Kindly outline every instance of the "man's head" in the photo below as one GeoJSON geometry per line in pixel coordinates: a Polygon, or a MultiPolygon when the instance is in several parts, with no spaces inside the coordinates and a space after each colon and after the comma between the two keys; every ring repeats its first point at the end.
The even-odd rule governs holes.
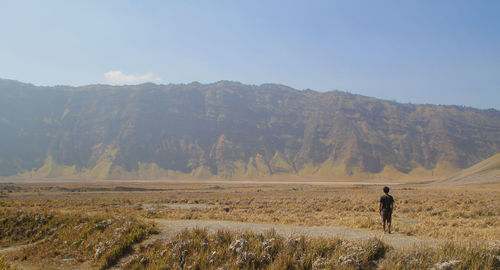
{"type": "Polygon", "coordinates": [[[389,187],[385,186],[383,189],[384,193],[388,193],[390,189],[389,187]]]}

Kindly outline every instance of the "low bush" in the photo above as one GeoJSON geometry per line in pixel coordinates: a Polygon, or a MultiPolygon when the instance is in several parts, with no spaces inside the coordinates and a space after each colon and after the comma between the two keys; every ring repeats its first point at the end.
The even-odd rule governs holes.
{"type": "Polygon", "coordinates": [[[45,260],[47,264],[52,260],[60,260],[65,259],[66,262],[76,264],[86,261],[102,269],[112,266],[125,254],[130,250],[132,245],[142,240],[149,234],[154,232],[154,226],[129,216],[96,215],[92,216],[76,213],[42,212],[42,213],[26,211],[1,210],[0,231],[0,244],[19,244],[34,243],[27,246],[22,250],[9,255],[9,260],[26,260],[34,262],[45,260]]]}
{"type": "Polygon", "coordinates": [[[430,269],[434,270],[455,269],[500,269],[500,247],[485,247],[473,245],[463,246],[451,243],[448,243],[440,247],[434,248],[415,247],[408,250],[393,251],[388,254],[386,258],[380,262],[379,268],[392,270],[401,269],[430,269]]]}
{"type": "Polygon", "coordinates": [[[249,232],[243,233],[235,233],[224,231],[210,234],[205,230],[197,229],[193,230],[185,230],[167,242],[157,241],[153,245],[143,248],[135,258],[126,265],[126,269],[268,269],[373,269],[390,248],[378,239],[372,239],[359,243],[334,239],[298,237],[286,238],[278,235],[273,231],[263,234],[257,234],[249,232]]]}

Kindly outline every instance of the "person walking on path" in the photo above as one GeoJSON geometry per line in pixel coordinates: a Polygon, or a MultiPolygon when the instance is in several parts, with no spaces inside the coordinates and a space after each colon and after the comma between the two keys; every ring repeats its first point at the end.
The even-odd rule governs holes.
{"type": "Polygon", "coordinates": [[[394,198],[390,195],[388,194],[390,189],[389,187],[385,186],[383,189],[384,193],[385,194],[381,196],[379,206],[379,212],[381,216],[384,233],[386,232],[386,224],[387,222],[388,231],[389,235],[391,232],[391,228],[392,212],[394,208],[394,198]]]}

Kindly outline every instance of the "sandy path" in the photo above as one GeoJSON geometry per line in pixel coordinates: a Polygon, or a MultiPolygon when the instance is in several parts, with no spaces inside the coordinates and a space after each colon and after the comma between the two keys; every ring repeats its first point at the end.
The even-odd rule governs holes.
{"type": "Polygon", "coordinates": [[[239,232],[250,231],[258,233],[263,233],[273,229],[279,234],[286,237],[301,235],[312,237],[316,237],[339,238],[356,241],[369,239],[375,237],[380,239],[396,248],[408,248],[414,246],[436,246],[444,242],[441,240],[417,236],[408,236],[396,233],[388,234],[361,229],[355,229],[346,227],[318,226],[304,226],[286,225],[250,223],[231,221],[192,220],[180,220],[152,219],[158,226],[160,230],[160,234],[152,236],[148,241],[153,241],[157,239],[168,239],[185,229],[205,228],[210,232],[215,232],[219,230],[237,231],[239,232]]]}
{"type": "Polygon", "coordinates": [[[5,247],[0,247],[0,255],[12,252],[21,250],[33,244],[26,244],[22,245],[18,245],[5,247]]]}

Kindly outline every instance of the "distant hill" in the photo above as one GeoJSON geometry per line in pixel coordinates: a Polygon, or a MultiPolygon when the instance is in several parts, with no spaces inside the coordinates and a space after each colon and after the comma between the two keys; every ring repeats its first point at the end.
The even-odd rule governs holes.
{"type": "Polygon", "coordinates": [[[80,87],[59,86],[53,87],[41,87],[10,80],[0,80],[0,176],[87,178],[110,179],[200,178],[221,177],[228,178],[251,177],[264,177],[277,175],[334,178],[426,178],[445,177],[500,152],[500,112],[496,110],[481,110],[467,107],[404,104],[336,91],[321,93],[309,90],[299,91],[282,85],[268,84],[257,86],[225,81],[209,84],[196,83],[176,85],[145,84],[129,86],[92,85],[80,87]]]}
{"type": "Polygon", "coordinates": [[[495,183],[500,183],[500,153],[489,158],[474,165],[455,174],[449,178],[439,183],[450,184],[455,184],[459,185],[466,184],[472,184],[495,183]]]}

